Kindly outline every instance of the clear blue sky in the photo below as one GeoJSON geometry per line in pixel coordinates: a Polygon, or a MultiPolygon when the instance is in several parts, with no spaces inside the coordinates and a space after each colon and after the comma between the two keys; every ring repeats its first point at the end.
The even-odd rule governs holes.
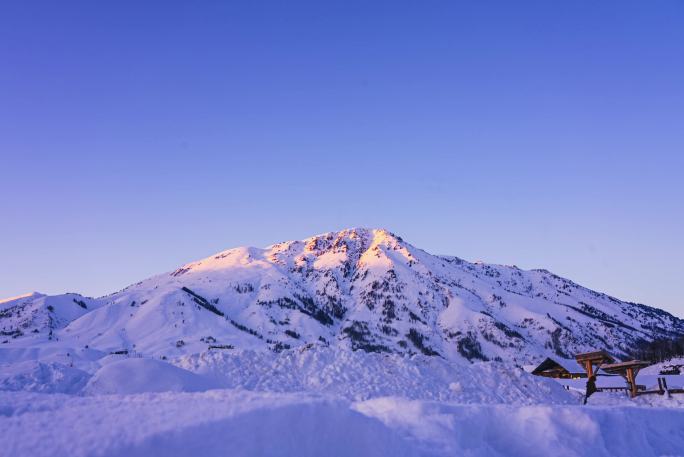
{"type": "Polygon", "coordinates": [[[629,1],[308,2],[130,1],[37,2],[21,0],[0,2],[0,297],[26,292],[106,294],[146,277],[233,246],[270,244],[352,226],[386,227],[426,251],[529,268],[543,267],[619,298],[652,304],[684,316],[684,183],[684,4],[681,0],[629,1]]]}

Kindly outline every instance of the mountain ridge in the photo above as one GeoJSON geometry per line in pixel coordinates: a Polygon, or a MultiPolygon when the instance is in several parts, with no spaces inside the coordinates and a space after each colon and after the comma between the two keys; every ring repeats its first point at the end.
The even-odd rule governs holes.
{"type": "Polygon", "coordinates": [[[265,248],[243,247],[231,248],[143,280],[110,295],[94,299],[72,294],[51,297],[31,296],[3,302],[0,311],[0,330],[6,339],[0,342],[11,346],[50,345],[90,346],[106,352],[133,351],[165,358],[204,351],[240,348],[280,351],[307,345],[336,346],[353,350],[438,356],[453,360],[504,360],[521,364],[550,355],[565,357],[584,350],[606,349],[624,357],[637,342],[684,334],[684,321],[660,309],[624,301],[584,287],[543,269],[522,270],[515,266],[470,262],[454,256],[432,255],[412,245],[386,229],[354,228],[312,236],[306,239],[276,243],[265,248]]]}

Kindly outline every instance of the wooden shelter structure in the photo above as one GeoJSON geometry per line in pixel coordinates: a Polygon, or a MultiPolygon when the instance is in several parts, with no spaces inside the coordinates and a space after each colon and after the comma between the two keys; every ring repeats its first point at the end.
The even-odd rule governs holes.
{"type": "Polygon", "coordinates": [[[638,374],[639,370],[647,366],[651,365],[651,363],[638,360],[633,360],[624,362],[607,364],[600,367],[607,373],[620,375],[627,381],[629,394],[632,398],[638,396],[638,387],[636,383],[636,377],[638,374]]]}
{"type": "Polygon", "coordinates": [[[598,351],[576,354],[575,359],[579,365],[585,368],[587,378],[591,378],[595,375],[599,368],[601,368],[606,364],[610,364],[615,362],[615,359],[606,352],[601,350],[602,351],[598,351]]]}
{"type": "Polygon", "coordinates": [[[615,359],[606,352],[601,350],[602,351],[597,351],[577,354],[575,357],[577,363],[585,368],[587,378],[586,389],[584,400],[584,404],[586,404],[589,397],[598,390],[596,386],[596,372],[606,364],[615,363],[615,359]]]}
{"type": "Polygon", "coordinates": [[[534,375],[552,378],[574,379],[586,377],[585,373],[578,372],[578,370],[571,371],[573,367],[569,366],[567,362],[563,364],[551,358],[547,357],[535,368],[530,373],[534,375]]]}

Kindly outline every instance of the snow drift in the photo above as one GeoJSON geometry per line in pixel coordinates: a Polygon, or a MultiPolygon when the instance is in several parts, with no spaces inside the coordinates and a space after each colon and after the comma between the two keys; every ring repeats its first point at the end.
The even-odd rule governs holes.
{"type": "Polygon", "coordinates": [[[413,456],[546,456],[550,455],[611,457],[618,455],[652,456],[681,455],[684,448],[684,412],[680,409],[618,407],[607,409],[576,406],[551,406],[463,405],[440,402],[417,401],[388,397],[353,403],[341,399],[301,394],[281,394],[223,390],[200,393],[175,393],[79,397],[22,393],[0,393],[0,435],[4,455],[85,457],[95,455],[111,457],[160,455],[171,456],[201,455],[205,457],[232,456],[376,456],[380,455],[413,456]]]}
{"type": "Polygon", "coordinates": [[[106,364],[96,372],[85,387],[84,392],[90,394],[126,394],[150,392],[192,392],[208,390],[216,385],[203,377],[161,361],[141,358],[129,358],[106,364]]]}
{"type": "Polygon", "coordinates": [[[316,347],[272,353],[252,350],[233,352],[210,352],[183,357],[175,361],[178,366],[208,377],[223,387],[276,392],[315,392],[339,396],[354,400],[363,400],[380,396],[396,396],[414,399],[447,400],[462,403],[495,403],[516,404],[576,402],[576,398],[553,380],[533,376],[518,368],[499,362],[460,363],[456,364],[437,357],[420,356],[406,357],[395,354],[380,354],[316,347]]]}

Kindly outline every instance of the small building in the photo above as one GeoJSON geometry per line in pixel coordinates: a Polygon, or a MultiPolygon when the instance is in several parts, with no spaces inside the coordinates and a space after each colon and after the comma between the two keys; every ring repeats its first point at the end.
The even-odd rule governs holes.
{"type": "Polygon", "coordinates": [[[580,371],[573,361],[561,359],[557,360],[548,357],[535,367],[531,367],[530,373],[534,375],[552,378],[569,379],[573,379],[586,378],[586,373],[580,371]]]}
{"type": "Polygon", "coordinates": [[[682,368],[684,368],[684,364],[670,364],[668,365],[663,365],[660,371],[659,370],[659,374],[664,375],[678,375],[682,374],[682,368]]]}

